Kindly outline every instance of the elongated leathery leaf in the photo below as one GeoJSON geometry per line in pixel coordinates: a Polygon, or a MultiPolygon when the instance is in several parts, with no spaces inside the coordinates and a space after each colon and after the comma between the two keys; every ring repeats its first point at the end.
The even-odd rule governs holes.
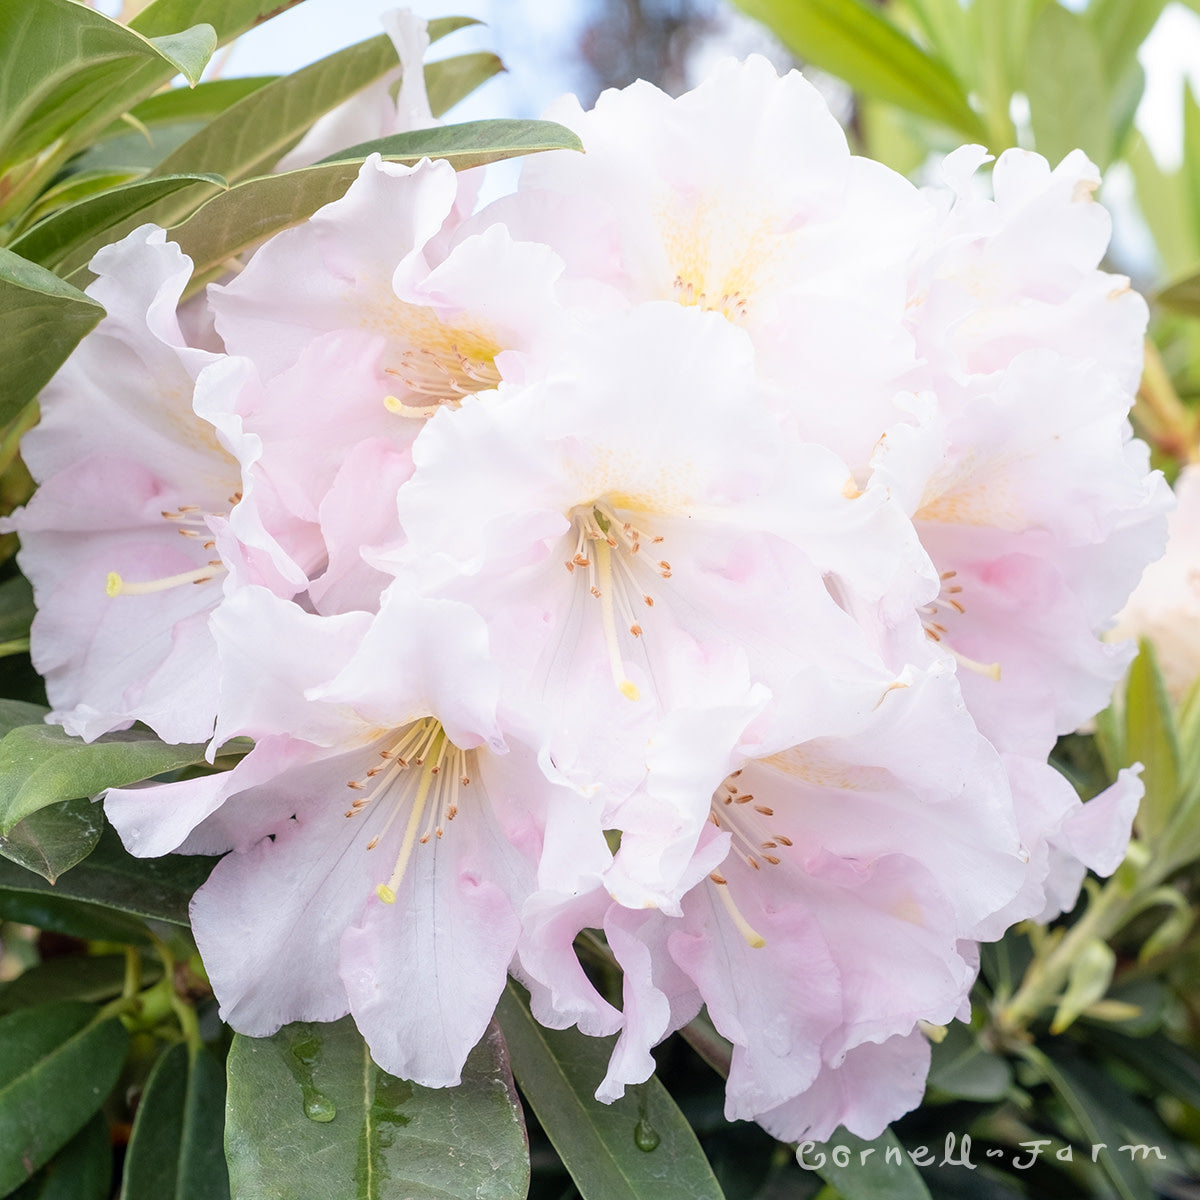
{"type": "Polygon", "coordinates": [[[85,1004],[67,1002],[22,1010],[0,1019],[0,1043],[5,1049],[0,1058],[0,1195],[6,1195],[48,1161],[98,1109],[117,1080],[129,1037],[118,1019],[98,1020],[96,1010],[85,1004]]]}
{"type": "Polygon", "coordinates": [[[929,55],[866,0],[735,0],[739,7],[768,26],[801,59],[841,77],[857,90],[942,123],[973,138],[981,139],[985,132],[978,116],[970,106],[959,82],[945,64],[929,55]]]}
{"type": "Polygon", "coordinates": [[[64,162],[135,103],[154,92],[178,72],[196,83],[217,42],[211,25],[179,25],[153,41],[73,0],[40,0],[32,4],[6,3],[0,6],[0,222],[23,209],[64,162]]]}
{"type": "Polygon", "coordinates": [[[104,825],[104,818],[99,806],[86,799],[65,801],[39,810],[19,822],[4,835],[0,835],[0,854],[18,864],[38,873],[53,884],[61,874],[73,867],[89,855],[97,844],[104,825]]]}
{"type": "Polygon", "coordinates": [[[230,1192],[223,1147],[225,1080],[223,1069],[204,1047],[193,1053],[184,1044],[177,1044],[162,1054],[150,1075],[137,1113],[125,1162],[120,1200],[229,1200],[230,1192]]]}
{"type": "Polygon", "coordinates": [[[44,724],[14,728],[0,740],[0,833],[7,833],[17,822],[44,807],[68,798],[93,797],[104,789],[139,782],[159,774],[205,761],[203,745],[169,746],[148,732],[133,730],[111,733],[89,744],[67,734],[59,727],[44,724]]]}
{"type": "MultiPolygon", "coordinates": [[[[124,850],[116,833],[109,827],[102,834],[95,850],[80,864],[59,878],[53,887],[39,875],[0,858],[0,893],[32,893],[51,908],[57,900],[78,900],[122,913],[184,925],[188,925],[188,904],[194,892],[205,881],[216,859],[202,856],[169,855],[156,859],[137,859],[124,850]]],[[[115,933],[104,935],[115,940],[136,940],[136,931],[126,938],[115,933]]],[[[53,927],[42,920],[28,922],[53,927]]],[[[127,922],[118,922],[118,928],[127,927],[127,922]]],[[[46,915],[53,920],[55,914],[49,910],[46,915]]]]}
{"type": "Polygon", "coordinates": [[[276,1200],[280,1197],[355,1197],[361,1200],[507,1200],[527,1194],[529,1169],[523,1119],[509,1072],[503,1037],[494,1026],[467,1058],[460,1087],[430,1090],[390,1076],[374,1064],[350,1017],[331,1024],[294,1023],[267,1040],[236,1036],[229,1056],[226,1148],[233,1194],[240,1200],[276,1200]]]}
{"type": "Polygon", "coordinates": [[[13,251],[64,275],[86,265],[98,248],[116,241],[157,215],[161,201],[171,196],[175,209],[186,214],[226,187],[220,176],[187,174],[135,181],[63,207],[36,225],[12,243],[13,251]]]}
{"type": "Polygon", "coordinates": [[[112,1164],[112,1142],[107,1120],[98,1112],[33,1178],[11,1195],[10,1200],[107,1200],[111,1194],[112,1164]]]}
{"type": "Polygon", "coordinates": [[[104,316],[103,307],[51,272],[6,249],[0,247],[0,360],[5,364],[5,384],[0,402],[0,425],[11,423],[49,380],[80,341],[104,316]]]}
{"type": "Polygon", "coordinates": [[[718,1200],[723,1195],[692,1129],[658,1079],[627,1089],[624,1097],[611,1105],[601,1104],[592,1095],[603,1077],[616,1038],[591,1038],[574,1029],[552,1031],[537,1024],[516,985],[509,985],[496,1012],[510,1050],[514,1072],[523,1092],[585,1200],[659,1200],[667,1194],[675,1200],[718,1200]]]}
{"type": "Polygon", "coordinates": [[[375,148],[391,161],[414,163],[426,156],[446,159],[458,170],[512,157],[553,149],[580,149],[578,138],[569,130],[552,122],[507,120],[464,123],[403,134],[373,143],[356,158],[346,151],[347,161],[333,161],[298,170],[245,181],[213,199],[174,231],[173,236],[196,265],[193,285],[221,269],[227,261],[280,230],[304,220],[322,206],[342,197],[361,167],[361,157],[375,148]]]}

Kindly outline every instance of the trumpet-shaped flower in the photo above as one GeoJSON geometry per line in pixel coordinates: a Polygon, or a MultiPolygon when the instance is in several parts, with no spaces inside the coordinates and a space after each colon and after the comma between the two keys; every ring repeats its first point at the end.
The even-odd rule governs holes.
{"type": "Polygon", "coordinates": [[[168,741],[203,741],[212,731],[216,702],[216,656],[205,622],[220,598],[225,567],[216,544],[217,533],[240,498],[240,470],[212,427],[191,409],[195,380],[219,355],[186,344],[175,314],[192,265],[161,230],[147,225],[97,254],[91,265],[97,277],[87,290],[108,312],[41,394],[41,423],[24,438],[23,455],[40,488],[7,525],[21,535],[20,565],[34,587],[38,611],[31,634],[33,661],[45,678],[55,720],[86,740],[141,719],[168,741]]]}
{"type": "Polygon", "coordinates": [[[134,852],[161,851],[160,817],[174,824],[171,836],[211,850],[232,848],[192,901],[192,926],[225,1018],[237,1030],[260,1037],[293,1020],[331,1020],[351,1012],[379,1065],[430,1087],[451,1085],[490,1019],[520,934],[519,910],[532,889],[547,808],[566,794],[543,777],[530,750],[499,722],[499,681],[482,621],[460,603],[406,597],[393,585],[375,617],[359,612],[321,618],[256,587],[239,589],[212,620],[222,655],[225,696],[217,739],[240,735],[256,737],[257,746],[231,773],[177,784],[107,793],[107,812],[134,852]]]}

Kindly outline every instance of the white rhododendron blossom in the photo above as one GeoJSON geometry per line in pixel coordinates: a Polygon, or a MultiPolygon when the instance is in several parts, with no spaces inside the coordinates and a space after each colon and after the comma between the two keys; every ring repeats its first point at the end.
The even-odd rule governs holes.
{"type": "MultiPolygon", "coordinates": [[[[733,1049],[726,1110],[788,1140],[827,1138],[839,1124],[867,1138],[919,1102],[930,1054],[922,1027],[968,1016],[980,942],[1072,906],[1086,870],[1115,870],[1142,790],[1135,769],[1086,805],[1046,760],[1057,739],[1101,710],[1133,651],[1104,635],[1144,569],[1162,551],[1169,492],[1128,425],[1147,315],[1142,300],[1098,266],[1110,236],[1094,166],[1078,151],[1057,166],[1015,150],[994,164],[991,199],[975,178],[987,155],[972,146],[946,158],[942,186],[922,191],[850,148],[810,84],[754,59],[727,65],[678,101],[643,83],[604,95],[588,114],[568,97],[549,114],[576,129],[586,149],[532,157],[517,192],[469,215],[472,194],[446,162],[366,162],[344,196],[259,247],[237,275],[206,291],[214,336],[188,347],[175,314],[191,264],[150,226],[96,256],[92,292],[109,313],[43,396],[43,421],[25,445],[40,491],[11,521],[41,610],[31,636],[59,723],[87,738],[142,720],[168,740],[254,741],[232,770],[108,792],[107,813],[133,854],[225,854],[192,902],[193,928],[225,1020],[248,1035],[351,1013],[381,1067],[430,1086],[455,1084],[511,973],[527,986],[538,1021],[619,1038],[597,1096],[609,1102],[653,1072],[652,1047],[705,1008],[733,1049]],[[594,987],[574,949],[584,930],[599,931],[625,976],[620,1004],[594,987]]],[[[380,93],[385,128],[426,120],[401,93],[401,110],[380,93]]],[[[420,59],[421,32],[400,25],[409,61],[420,59]]]]}

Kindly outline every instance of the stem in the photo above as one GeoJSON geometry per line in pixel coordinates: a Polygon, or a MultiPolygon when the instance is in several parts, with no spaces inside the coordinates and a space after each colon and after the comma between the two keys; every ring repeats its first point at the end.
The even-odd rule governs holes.
{"type": "Polygon", "coordinates": [[[995,1019],[999,1034],[1019,1044],[1029,1023],[1045,1008],[1053,1004],[1066,984],[1077,957],[1085,945],[1093,940],[1107,941],[1146,906],[1148,897],[1173,870],[1162,840],[1154,847],[1159,853],[1139,868],[1135,882],[1129,883],[1129,857],[1095,895],[1082,918],[1074,924],[1056,944],[1052,942],[1048,953],[1036,955],[1013,998],[997,1009],[995,1019]]]}
{"type": "Polygon", "coordinates": [[[1119,870],[1093,899],[1084,915],[1044,957],[1034,957],[1014,997],[996,1013],[996,1023],[1001,1033],[1019,1043],[1026,1026],[1057,998],[1067,981],[1071,969],[1082,947],[1094,939],[1106,941],[1128,920],[1140,897],[1137,892],[1127,892],[1119,870]]]}

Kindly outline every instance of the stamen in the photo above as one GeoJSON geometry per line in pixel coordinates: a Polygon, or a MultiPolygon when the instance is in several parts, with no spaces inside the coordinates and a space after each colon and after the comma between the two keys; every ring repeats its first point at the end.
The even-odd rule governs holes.
{"type": "Polygon", "coordinates": [[[602,607],[602,616],[611,672],[614,682],[623,696],[632,701],[637,701],[640,697],[639,689],[627,676],[620,656],[611,591],[612,586],[611,553],[607,540],[599,538],[595,543],[596,548],[597,570],[602,586],[598,594],[596,588],[591,588],[593,595],[599,595],[602,607]]]}
{"type": "Polygon", "coordinates": [[[225,570],[224,564],[219,560],[214,560],[207,565],[191,571],[147,581],[128,582],[118,572],[109,572],[106,579],[105,592],[110,599],[120,596],[152,594],[186,584],[200,584],[210,581],[219,573],[225,570]]]}
{"type": "Polygon", "coordinates": [[[756,949],[764,947],[767,940],[753,928],[745,918],[738,908],[731,895],[726,881],[714,873],[710,877],[716,885],[716,891],[739,933],[750,947],[756,949]]]}
{"type": "Polygon", "coordinates": [[[989,678],[998,683],[1001,678],[1001,665],[997,662],[987,664],[976,661],[960,653],[948,646],[947,649],[960,665],[973,672],[989,678]]]}
{"type": "Polygon", "coordinates": [[[442,406],[438,404],[426,405],[407,405],[397,397],[393,395],[384,396],[383,404],[386,410],[395,415],[407,418],[425,420],[436,414],[442,406]]]}
{"type": "MultiPolygon", "coordinates": [[[[436,759],[424,767],[413,802],[403,841],[392,873],[387,883],[378,885],[376,891],[382,901],[390,905],[396,902],[396,890],[404,875],[415,841],[428,796],[436,774],[436,759]]],[[[429,750],[440,750],[445,740],[445,734],[440,724],[435,722],[433,726],[434,731],[428,745],[429,750]]]]}

